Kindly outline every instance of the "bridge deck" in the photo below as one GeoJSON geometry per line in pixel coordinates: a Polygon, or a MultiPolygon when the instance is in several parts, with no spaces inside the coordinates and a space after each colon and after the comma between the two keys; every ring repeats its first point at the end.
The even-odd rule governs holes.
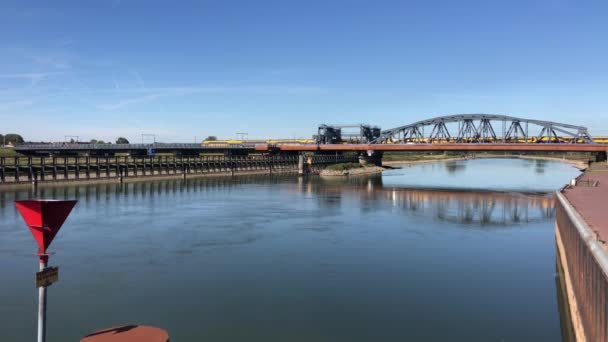
{"type": "Polygon", "coordinates": [[[608,151],[608,144],[519,144],[515,143],[507,144],[502,144],[489,143],[485,144],[335,144],[319,145],[315,144],[301,145],[281,145],[275,146],[263,144],[255,146],[257,151],[267,151],[271,150],[284,151],[514,151],[529,152],[533,151],[558,152],[603,152],[608,151]]]}

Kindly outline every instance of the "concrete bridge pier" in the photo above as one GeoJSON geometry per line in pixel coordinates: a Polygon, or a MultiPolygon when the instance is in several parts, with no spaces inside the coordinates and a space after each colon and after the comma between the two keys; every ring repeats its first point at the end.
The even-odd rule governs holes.
{"type": "Polygon", "coordinates": [[[596,155],[596,162],[606,162],[608,165],[608,149],[607,151],[599,152],[596,155]]]}
{"type": "Polygon", "coordinates": [[[306,156],[304,154],[300,154],[298,157],[298,174],[299,176],[303,176],[307,174],[308,172],[308,165],[306,156]]]}
{"type": "Polygon", "coordinates": [[[369,165],[382,166],[382,162],[383,152],[368,150],[360,155],[359,158],[359,163],[362,165],[369,165]]]}

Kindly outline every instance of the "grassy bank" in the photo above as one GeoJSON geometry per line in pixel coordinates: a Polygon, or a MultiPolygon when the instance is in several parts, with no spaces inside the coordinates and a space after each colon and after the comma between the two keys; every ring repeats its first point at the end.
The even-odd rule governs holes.
{"type": "Polygon", "coordinates": [[[0,157],[14,157],[19,156],[21,155],[17,153],[11,148],[0,148],[0,157]]]}

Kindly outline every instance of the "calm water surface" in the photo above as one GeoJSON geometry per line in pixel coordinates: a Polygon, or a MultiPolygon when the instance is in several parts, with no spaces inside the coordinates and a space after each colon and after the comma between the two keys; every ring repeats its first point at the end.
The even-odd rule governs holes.
{"type": "Polygon", "coordinates": [[[441,341],[557,341],[561,339],[555,275],[554,200],[551,193],[577,175],[579,171],[561,163],[505,159],[426,164],[386,172],[381,176],[343,180],[249,177],[162,181],[117,185],[50,187],[33,191],[0,192],[0,290],[0,341],[31,341],[35,338],[37,293],[32,280],[37,267],[36,246],[13,206],[14,199],[39,198],[75,198],[80,200],[52,247],[51,265],[60,265],[60,281],[49,288],[49,341],[75,341],[92,330],[129,323],[158,325],[170,331],[172,341],[383,341],[418,340],[441,341]]]}

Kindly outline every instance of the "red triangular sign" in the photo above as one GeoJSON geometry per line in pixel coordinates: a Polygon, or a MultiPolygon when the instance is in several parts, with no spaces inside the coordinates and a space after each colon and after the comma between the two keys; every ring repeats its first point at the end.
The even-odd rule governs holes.
{"type": "Polygon", "coordinates": [[[73,200],[24,200],[20,201],[15,201],[15,205],[26,223],[39,246],[39,253],[44,254],[56,235],[77,201],[73,200]]]}

